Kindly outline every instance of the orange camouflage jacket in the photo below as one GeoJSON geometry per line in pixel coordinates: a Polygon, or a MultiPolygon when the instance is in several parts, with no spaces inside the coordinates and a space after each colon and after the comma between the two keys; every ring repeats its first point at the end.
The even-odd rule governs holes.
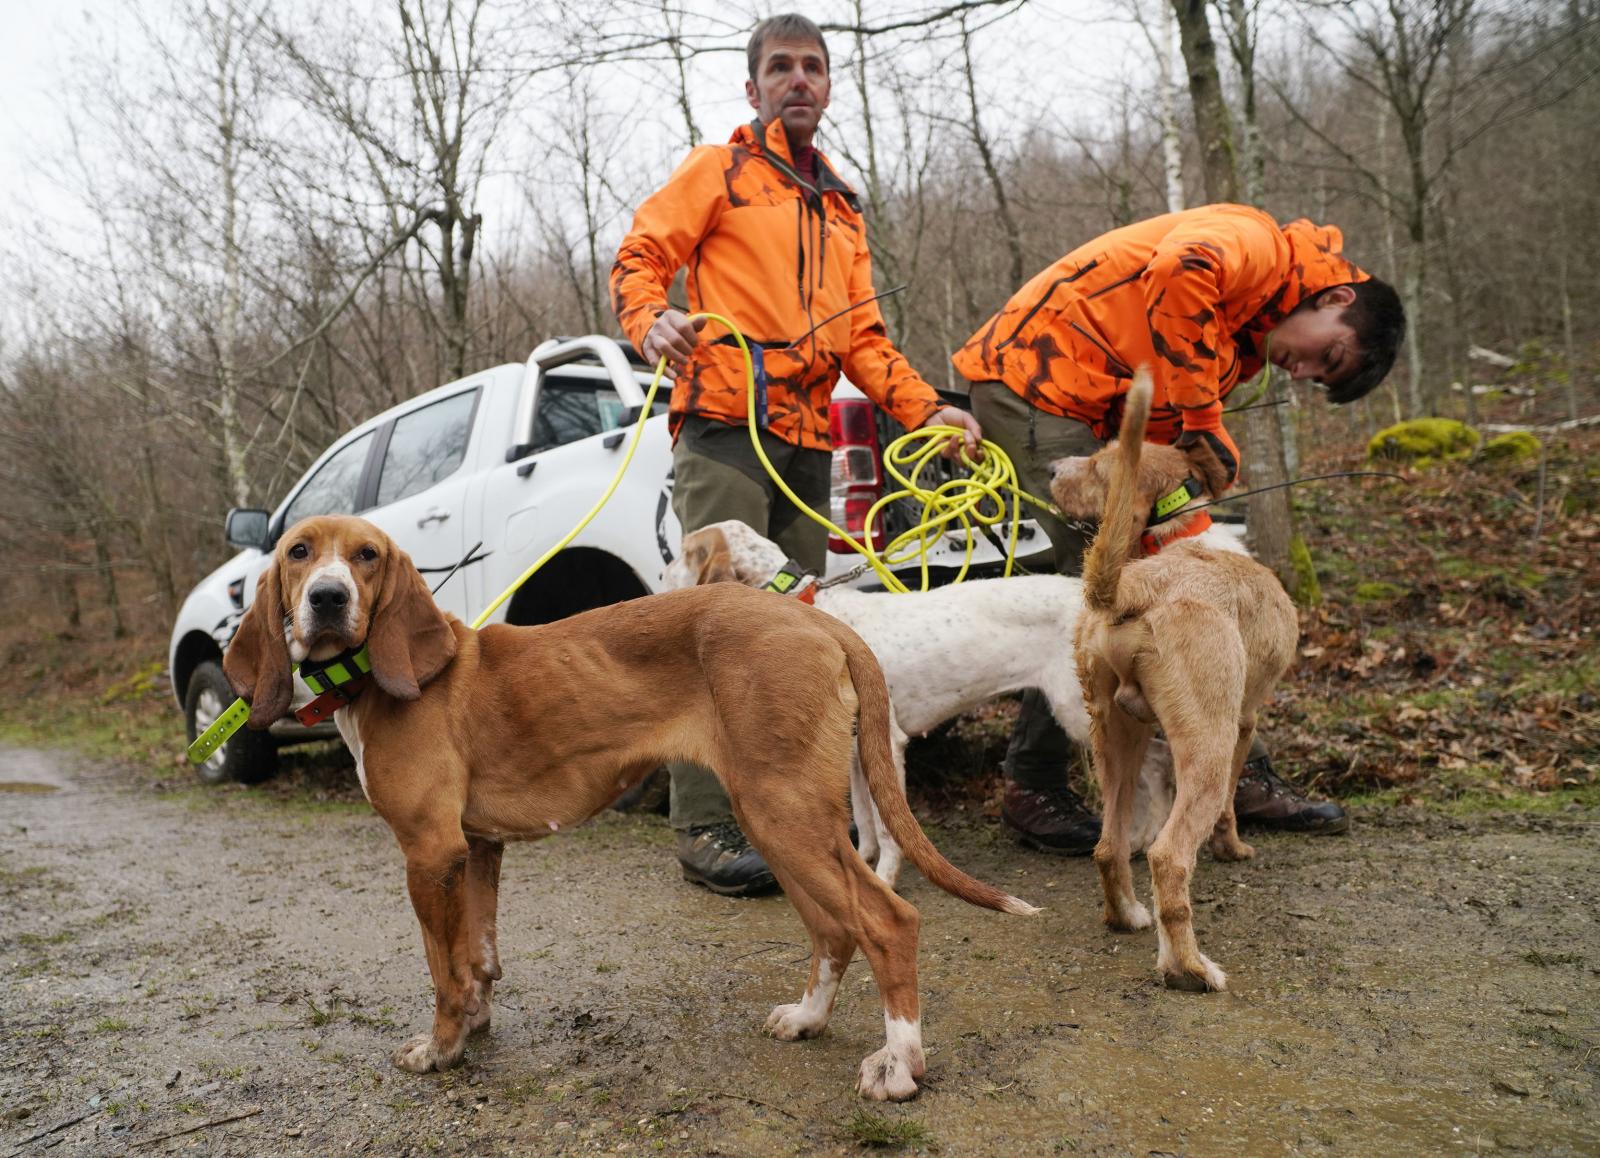
{"type": "Polygon", "coordinates": [[[1070,253],[1032,279],[952,357],[956,369],[970,381],[998,380],[1040,409],[1081,420],[1101,439],[1114,438],[1134,369],[1148,363],[1155,383],[1148,439],[1172,443],[1183,431],[1220,431],[1223,400],[1236,385],[1260,371],[1265,353],[1263,339],[1302,301],[1326,287],[1368,280],[1369,276],[1342,256],[1342,232],[1301,219],[1280,227],[1263,211],[1242,205],[1217,204],[1160,216],[1109,232],[1070,253]]]}
{"type": "MultiPolygon", "coordinates": [[[[737,129],[727,145],[696,147],[663,187],[640,206],[610,273],[613,308],[626,337],[638,348],[658,315],[669,306],[667,291],[678,269],[686,266],[689,312],[711,311],[731,319],[748,339],[765,346],[769,427],[780,438],[803,447],[828,449],[828,401],[841,372],[909,429],[920,426],[943,404],[889,340],[874,294],[865,226],[856,196],[818,152],[815,188],[797,174],[781,120],[765,126],[758,120],[737,129]]],[[[745,425],[748,410],[743,357],[723,328],[711,322],[672,391],[670,423],[675,436],[685,416],[693,413],[733,425],[745,425]]]]}

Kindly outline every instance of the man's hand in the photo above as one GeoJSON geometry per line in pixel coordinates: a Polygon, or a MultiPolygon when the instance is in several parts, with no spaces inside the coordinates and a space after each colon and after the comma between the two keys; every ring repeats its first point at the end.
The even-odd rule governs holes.
{"type": "Polygon", "coordinates": [[[964,432],[961,438],[951,437],[941,452],[944,457],[959,461],[960,454],[964,449],[968,459],[974,462],[982,461],[984,454],[981,446],[982,430],[975,417],[966,411],[954,406],[946,406],[936,412],[924,423],[923,427],[944,425],[961,428],[964,432]]]}
{"type": "Polygon", "coordinates": [[[684,368],[698,341],[698,333],[710,320],[702,316],[693,320],[680,311],[668,308],[659,315],[644,338],[641,353],[652,366],[663,356],[667,359],[666,378],[675,380],[679,371],[684,368]]]}

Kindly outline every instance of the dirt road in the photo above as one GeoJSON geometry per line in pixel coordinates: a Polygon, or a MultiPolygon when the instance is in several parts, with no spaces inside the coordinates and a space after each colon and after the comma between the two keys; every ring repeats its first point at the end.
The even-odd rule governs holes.
{"type": "Polygon", "coordinates": [[[877,1137],[937,1154],[1594,1153],[1600,1149],[1600,818],[1362,816],[1349,839],[1258,838],[1254,864],[1199,866],[1197,915],[1202,947],[1229,971],[1232,992],[1204,997],[1164,991],[1155,980],[1152,937],[1114,935],[1099,926],[1092,864],[1025,853],[984,822],[929,830],[953,861],[1046,907],[1038,919],[1008,918],[967,908],[910,874],[902,890],[924,913],[921,965],[929,1071],[921,1098],[902,1107],[863,1107],[851,1090],[858,1060],[881,1044],[883,1027],[868,969],[856,962],[827,1035],[813,1042],[781,1045],[758,1032],[771,1004],[795,1000],[806,976],[801,925],[783,900],[723,901],[678,881],[663,821],[611,815],[573,834],[507,851],[500,919],[505,974],[491,1027],[450,1074],[413,1077],[388,1064],[393,1046],[428,1023],[432,998],[397,850],[384,825],[361,803],[316,804],[244,790],[153,789],[127,773],[30,750],[0,749],[1,1154],[208,1153],[854,1153],[877,1137]]]}

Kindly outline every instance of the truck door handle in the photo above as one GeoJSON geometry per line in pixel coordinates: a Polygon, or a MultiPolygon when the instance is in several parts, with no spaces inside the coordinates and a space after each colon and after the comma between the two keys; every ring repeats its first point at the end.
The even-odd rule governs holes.
{"type": "Polygon", "coordinates": [[[419,529],[431,522],[443,523],[451,517],[450,511],[436,507],[430,509],[418,520],[417,525],[419,529]]]}

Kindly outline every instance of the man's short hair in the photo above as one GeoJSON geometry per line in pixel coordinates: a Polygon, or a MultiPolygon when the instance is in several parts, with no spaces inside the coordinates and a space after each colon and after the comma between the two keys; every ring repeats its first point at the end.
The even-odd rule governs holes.
{"type": "Polygon", "coordinates": [[[757,80],[763,51],[769,40],[797,42],[814,42],[820,47],[826,65],[831,69],[831,59],[821,30],[813,21],[799,14],[790,13],[772,16],[760,22],[753,31],[747,46],[747,60],[750,79],[757,80]]]}
{"type": "Polygon", "coordinates": [[[1406,330],[1406,315],[1402,300],[1391,285],[1374,277],[1366,281],[1347,284],[1356,296],[1343,312],[1340,319],[1352,328],[1361,350],[1361,358],[1354,371],[1335,382],[1324,382],[1330,402],[1346,405],[1365,396],[1383,381],[1392,367],[1406,330]]]}

